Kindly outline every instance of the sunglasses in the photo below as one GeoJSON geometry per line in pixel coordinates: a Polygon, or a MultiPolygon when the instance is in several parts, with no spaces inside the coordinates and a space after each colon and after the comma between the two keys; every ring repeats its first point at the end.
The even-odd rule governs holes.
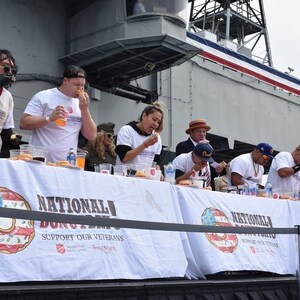
{"type": "Polygon", "coordinates": [[[115,135],[111,133],[105,133],[106,137],[108,137],[110,139],[114,139],[115,137],[115,135]]]}
{"type": "Polygon", "coordinates": [[[10,73],[14,75],[16,75],[17,71],[15,67],[12,67],[6,64],[5,64],[3,65],[2,66],[2,67],[5,73],[10,73]]]}
{"type": "Polygon", "coordinates": [[[264,155],[262,156],[264,160],[268,161],[268,160],[271,158],[266,155],[264,155]]]}

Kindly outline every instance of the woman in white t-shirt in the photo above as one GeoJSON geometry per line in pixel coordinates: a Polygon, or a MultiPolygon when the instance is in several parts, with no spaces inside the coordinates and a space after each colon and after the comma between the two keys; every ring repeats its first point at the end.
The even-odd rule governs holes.
{"type": "Polygon", "coordinates": [[[116,150],[117,156],[116,164],[147,164],[151,166],[153,162],[157,162],[157,167],[159,170],[159,160],[162,147],[161,138],[159,134],[163,128],[163,122],[164,114],[161,102],[155,102],[151,105],[148,105],[143,111],[138,121],[133,121],[122,127],[118,133],[116,150]]]}

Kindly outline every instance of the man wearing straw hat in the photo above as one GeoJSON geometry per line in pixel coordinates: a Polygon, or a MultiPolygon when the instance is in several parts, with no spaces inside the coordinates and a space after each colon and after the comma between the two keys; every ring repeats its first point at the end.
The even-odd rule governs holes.
{"type": "MultiPolygon", "coordinates": [[[[187,153],[192,151],[196,145],[200,143],[209,144],[209,142],[206,138],[206,134],[211,128],[207,123],[205,119],[195,119],[190,122],[188,127],[184,133],[189,134],[189,138],[185,141],[183,141],[177,144],[176,149],[176,156],[177,156],[183,153],[187,153]]],[[[217,173],[218,173],[222,172],[223,168],[222,164],[218,164],[217,162],[213,161],[214,162],[210,163],[211,166],[210,170],[211,176],[211,183],[212,187],[214,187],[214,183],[213,178],[217,176],[216,172],[217,173]]]]}

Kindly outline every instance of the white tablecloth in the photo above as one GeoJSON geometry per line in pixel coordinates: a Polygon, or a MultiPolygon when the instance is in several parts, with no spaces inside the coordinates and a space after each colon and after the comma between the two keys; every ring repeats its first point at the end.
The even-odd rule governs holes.
{"type": "MultiPolygon", "coordinates": [[[[173,277],[204,278],[205,275],[224,271],[248,270],[272,272],[280,274],[296,274],[296,237],[291,235],[264,235],[196,233],[110,228],[94,228],[90,226],[62,223],[16,220],[0,218],[0,255],[1,259],[0,282],[44,280],[131,279],[164,278],[173,277]]],[[[194,188],[175,186],[163,182],[95,173],[72,169],[48,166],[28,162],[0,159],[0,190],[3,198],[0,202],[0,206],[46,212],[76,215],[86,215],[98,218],[112,218],[158,222],[224,226],[292,227],[300,222],[300,206],[298,202],[243,196],[203,190],[194,188]]]]}

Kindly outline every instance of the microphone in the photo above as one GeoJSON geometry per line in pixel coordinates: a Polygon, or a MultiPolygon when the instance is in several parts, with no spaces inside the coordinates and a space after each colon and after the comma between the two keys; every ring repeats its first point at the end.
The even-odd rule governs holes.
{"type": "Polygon", "coordinates": [[[7,88],[11,87],[13,82],[15,82],[15,76],[11,75],[4,74],[0,75],[0,87],[4,87],[7,88]]]}

